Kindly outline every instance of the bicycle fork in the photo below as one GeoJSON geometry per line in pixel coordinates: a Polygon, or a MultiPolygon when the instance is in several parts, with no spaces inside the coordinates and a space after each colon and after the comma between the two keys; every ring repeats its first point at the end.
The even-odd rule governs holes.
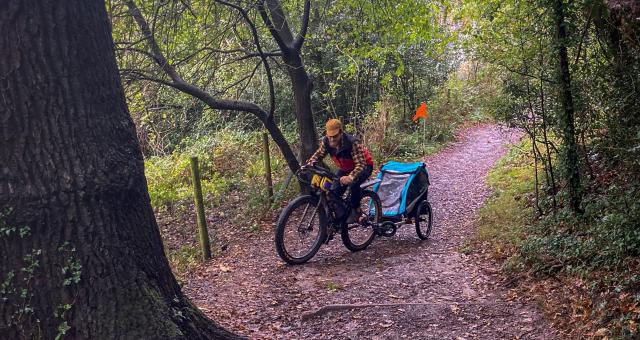
{"type": "Polygon", "coordinates": [[[318,207],[322,206],[326,217],[326,221],[320,227],[325,229],[325,238],[323,242],[324,244],[328,244],[340,230],[338,224],[339,222],[331,212],[330,206],[326,196],[322,195],[319,202],[318,207]]]}
{"type": "Polygon", "coordinates": [[[318,204],[314,210],[313,213],[310,218],[306,224],[303,228],[303,224],[306,218],[309,206],[309,205],[306,206],[303,212],[302,217],[298,225],[297,229],[299,233],[304,233],[312,230],[313,229],[312,225],[316,215],[317,215],[320,204],[318,204]]]}
{"type": "Polygon", "coordinates": [[[308,211],[309,206],[307,205],[304,210],[300,221],[297,227],[298,233],[307,233],[313,229],[313,223],[317,215],[322,207],[325,212],[325,216],[329,219],[323,223],[321,218],[319,218],[319,228],[325,228],[325,237],[322,243],[327,244],[331,240],[337,231],[337,230],[334,226],[333,218],[329,215],[329,211],[325,197],[321,196],[319,202],[313,210],[313,212],[308,221],[305,223],[306,218],[308,211]]]}

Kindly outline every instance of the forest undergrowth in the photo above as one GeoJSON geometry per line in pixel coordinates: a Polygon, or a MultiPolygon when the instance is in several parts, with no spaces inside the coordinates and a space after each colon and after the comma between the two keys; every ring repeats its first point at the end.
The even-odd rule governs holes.
{"type": "Polygon", "coordinates": [[[584,214],[580,216],[572,215],[563,208],[550,212],[551,197],[543,193],[539,203],[545,208],[545,215],[538,214],[535,205],[535,174],[532,159],[525,150],[532,149],[528,139],[511,150],[510,154],[503,158],[490,174],[489,182],[494,194],[482,210],[476,237],[462,251],[479,253],[501,264],[504,273],[509,277],[507,283],[516,287],[521,294],[533,295],[554,323],[572,336],[596,338],[637,338],[640,319],[640,259],[638,251],[640,244],[640,232],[636,229],[640,222],[640,185],[618,168],[600,161],[593,162],[595,176],[590,178],[585,190],[584,214]]]}

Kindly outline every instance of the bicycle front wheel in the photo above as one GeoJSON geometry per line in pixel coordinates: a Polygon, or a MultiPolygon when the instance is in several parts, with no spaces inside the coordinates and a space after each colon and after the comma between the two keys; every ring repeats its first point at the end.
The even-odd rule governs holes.
{"type": "Polygon", "coordinates": [[[375,231],[374,226],[376,226],[380,223],[382,212],[381,202],[377,194],[368,190],[363,190],[360,202],[360,215],[356,223],[348,224],[342,229],[341,235],[343,243],[347,249],[354,252],[366,249],[374,239],[375,235],[375,231]]]}
{"type": "Polygon", "coordinates": [[[281,259],[290,264],[301,264],[306,262],[315,255],[326,237],[326,218],[317,196],[305,195],[297,198],[288,204],[281,213],[276,225],[275,244],[277,252],[281,259]]]}

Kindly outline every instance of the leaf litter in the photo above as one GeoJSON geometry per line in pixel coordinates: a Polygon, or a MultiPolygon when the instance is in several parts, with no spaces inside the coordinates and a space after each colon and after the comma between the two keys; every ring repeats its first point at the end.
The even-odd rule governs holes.
{"type": "Polygon", "coordinates": [[[486,176],[497,160],[505,154],[510,143],[516,142],[522,136],[519,132],[492,124],[480,124],[460,129],[455,142],[440,152],[424,159],[431,177],[429,198],[434,210],[434,228],[430,240],[420,242],[412,225],[402,226],[393,238],[378,238],[364,251],[352,253],[342,246],[339,235],[321,249],[309,263],[299,266],[285,265],[275,253],[272,231],[277,215],[268,216],[258,232],[233,232],[224,227],[223,215],[211,211],[210,218],[216,219],[219,236],[230,246],[215,258],[200,265],[194,270],[197,274],[183,276],[184,291],[207,316],[229,330],[253,339],[343,339],[366,338],[499,339],[553,339],[562,337],[531,301],[519,299],[503,286],[497,268],[478,256],[461,254],[460,250],[473,234],[478,211],[490,193],[485,183],[486,176]],[[302,315],[324,307],[327,311],[303,320],[302,315]],[[345,305],[359,306],[353,309],[331,308],[345,305]]]}

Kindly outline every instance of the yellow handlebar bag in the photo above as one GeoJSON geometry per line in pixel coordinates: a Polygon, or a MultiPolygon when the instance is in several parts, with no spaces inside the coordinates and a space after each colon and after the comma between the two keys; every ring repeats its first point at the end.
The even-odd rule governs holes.
{"type": "Polygon", "coordinates": [[[311,185],[315,187],[317,187],[325,191],[329,191],[331,187],[332,183],[332,181],[330,178],[314,174],[312,178],[311,185]]]}

